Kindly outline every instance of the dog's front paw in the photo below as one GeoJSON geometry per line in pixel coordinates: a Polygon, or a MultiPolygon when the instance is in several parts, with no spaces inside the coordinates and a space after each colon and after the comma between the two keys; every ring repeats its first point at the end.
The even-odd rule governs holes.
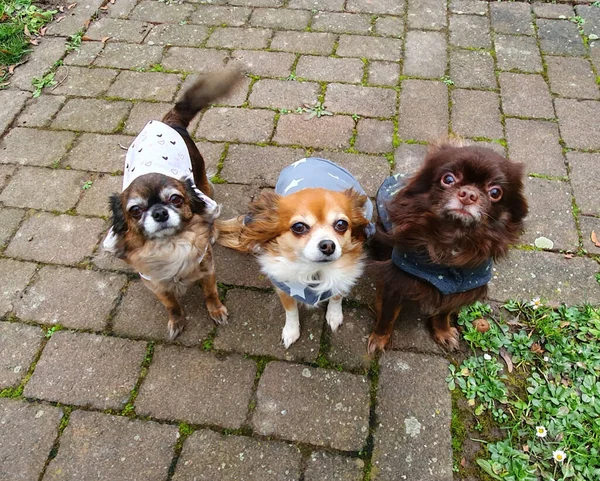
{"type": "Polygon", "coordinates": [[[285,348],[287,349],[295,342],[299,339],[300,335],[300,329],[295,326],[290,326],[286,325],[282,331],[282,340],[285,348]]]}
{"type": "Polygon", "coordinates": [[[326,319],[328,324],[333,332],[334,332],[342,325],[344,317],[343,318],[343,313],[341,308],[341,304],[337,307],[333,307],[332,304],[329,304],[326,315],[326,319]]]}
{"type": "Polygon", "coordinates": [[[368,342],[368,354],[371,356],[375,355],[378,352],[383,352],[390,342],[391,340],[391,336],[386,334],[387,335],[379,335],[374,332],[370,334],[368,342]]]}
{"type": "Polygon", "coordinates": [[[228,312],[226,307],[222,303],[221,305],[209,308],[209,314],[213,321],[217,324],[223,325],[228,323],[228,312]]]}
{"type": "Polygon", "coordinates": [[[451,327],[448,329],[434,329],[433,336],[434,341],[438,344],[445,349],[449,351],[454,351],[458,349],[459,345],[459,331],[455,327],[451,327]]]}
{"type": "Polygon", "coordinates": [[[181,319],[169,319],[168,324],[168,333],[167,337],[168,341],[172,341],[183,331],[185,326],[185,322],[181,319]]]}

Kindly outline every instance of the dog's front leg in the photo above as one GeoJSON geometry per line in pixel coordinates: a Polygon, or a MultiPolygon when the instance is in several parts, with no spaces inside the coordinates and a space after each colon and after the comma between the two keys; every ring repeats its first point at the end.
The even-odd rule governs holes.
{"type": "Polygon", "coordinates": [[[385,288],[384,282],[378,282],[376,288],[376,303],[377,319],[372,333],[370,334],[368,342],[368,351],[369,355],[373,355],[378,351],[383,351],[387,345],[391,342],[392,335],[395,322],[401,310],[401,301],[393,291],[385,288]]]}
{"type": "Polygon", "coordinates": [[[343,322],[342,301],[342,297],[340,294],[329,299],[326,315],[326,319],[331,329],[335,332],[342,323],[343,322]]]}
{"type": "Polygon", "coordinates": [[[275,289],[286,312],[286,321],[282,333],[282,340],[286,349],[290,347],[300,336],[300,326],[298,308],[296,300],[281,290],[277,288],[275,289]]]}
{"type": "Polygon", "coordinates": [[[436,343],[450,351],[458,350],[459,344],[459,333],[457,329],[451,326],[451,313],[439,313],[432,316],[431,318],[433,333],[433,337],[436,343]]]}
{"type": "Polygon", "coordinates": [[[219,297],[216,280],[212,250],[210,246],[208,246],[203,261],[200,265],[200,270],[202,275],[200,279],[200,283],[203,291],[205,303],[210,316],[216,324],[227,324],[228,320],[228,312],[226,308],[222,303],[219,297]]]}
{"type": "Polygon", "coordinates": [[[169,291],[153,290],[153,292],[166,308],[169,316],[168,323],[168,340],[171,341],[175,339],[183,330],[185,326],[185,320],[183,315],[183,311],[174,293],[169,291]]]}

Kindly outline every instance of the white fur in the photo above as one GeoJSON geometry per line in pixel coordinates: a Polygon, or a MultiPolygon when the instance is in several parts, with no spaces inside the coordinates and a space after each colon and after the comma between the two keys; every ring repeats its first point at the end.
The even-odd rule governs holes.
{"type": "Polygon", "coordinates": [[[104,251],[109,252],[107,253],[115,254],[117,250],[116,247],[118,240],[118,238],[111,227],[108,232],[102,244],[104,251]]]}
{"type": "Polygon", "coordinates": [[[329,300],[327,309],[326,318],[329,325],[333,332],[335,332],[343,322],[342,301],[342,296],[334,296],[329,300]]]}
{"type": "Polygon", "coordinates": [[[162,206],[167,209],[169,216],[166,222],[156,222],[153,218],[150,210],[144,213],[143,226],[145,232],[149,238],[162,238],[170,236],[177,232],[181,224],[181,219],[179,213],[173,208],[167,205],[162,206]]]}
{"type": "Polygon", "coordinates": [[[481,213],[479,205],[477,204],[464,205],[458,198],[452,198],[445,206],[446,213],[452,217],[462,222],[466,225],[468,225],[479,222],[481,219],[481,213]],[[462,210],[466,212],[458,212],[462,210]]]}
{"type": "Polygon", "coordinates": [[[289,348],[300,336],[300,326],[298,308],[296,303],[291,311],[286,310],[286,320],[285,325],[282,332],[282,339],[285,349],[289,348]]]}
{"type": "Polygon", "coordinates": [[[332,262],[340,258],[342,254],[342,250],[338,241],[332,234],[331,228],[321,228],[311,232],[311,236],[303,251],[303,256],[308,260],[314,262],[328,261],[332,262]],[[334,241],[335,247],[335,251],[329,256],[323,254],[319,248],[319,243],[324,240],[334,241]]]}

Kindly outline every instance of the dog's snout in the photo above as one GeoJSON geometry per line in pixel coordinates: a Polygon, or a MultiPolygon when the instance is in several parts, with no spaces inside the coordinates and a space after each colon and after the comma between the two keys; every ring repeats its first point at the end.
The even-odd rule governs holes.
{"type": "Polygon", "coordinates": [[[318,245],[320,251],[324,254],[328,256],[332,255],[335,251],[335,243],[331,240],[322,240],[318,245]]]}
{"type": "Polygon", "coordinates": [[[157,222],[164,222],[169,219],[169,215],[168,210],[164,207],[157,207],[153,210],[152,214],[152,218],[157,222]]]}
{"type": "Polygon", "coordinates": [[[466,187],[462,187],[458,192],[458,196],[461,202],[465,205],[469,205],[473,204],[477,202],[479,198],[479,194],[474,190],[466,187]]]}

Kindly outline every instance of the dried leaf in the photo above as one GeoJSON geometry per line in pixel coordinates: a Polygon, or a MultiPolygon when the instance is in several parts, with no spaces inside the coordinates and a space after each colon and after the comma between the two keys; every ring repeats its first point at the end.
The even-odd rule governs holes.
{"type": "Polygon", "coordinates": [[[574,258],[574,254],[568,253],[569,254],[565,254],[563,257],[566,259],[570,259],[574,258]]]}
{"type": "Polygon", "coordinates": [[[90,37],[86,36],[82,36],[81,39],[83,41],[91,41],[92,39],[90,37]]]}
{"type": "Polygon", "coordinates": [[[570,325],[570,322],[568,321],[562,321],[559,325],[560,328],[562,328],[566,327],[570,325]]]}
{"type": "Polygon", "coordinates": [[[15,64],[16,65],[12,65],[8,66],[8,70],[9,74],[13,74],[14,72],[14,70],[17,65],[15,64]]]}
{"type": "Polygon", "coordinates": [[[56,23],[59,23],[66,18],[66,15],[62,15],[55,18],[56,23]]]}
{"type": "Polygon", "coordinates": [[[44,36],[46,32],[48,27],[46,26],[45,26],[40,29],[39,34],[40,36],[44,36]]]}
{"type": "Polygon", "coordinates": [[[597,235],[595,231],[592,231],[591,236],[591,240],[594,244],[596,247],[600,247],[600,242],[598,239],[597,235]]]}
{"type": "Polygon", "coordinates": [[[115,2],[115,0],[109,0],[110,5],[111,4],[114,4],[115,2]]]}
{"type": "Polygon", "coordinates": [[[533,343],[530,349],[533,352],[537,354],[542,354],[545,352],[543,348],[537,343],[533,343]]]}
{"type": "Polygon", "coordinates": [[[24,33],[27,37],[31,37],[31,35],[27,26],[28,25],[24,25],[24,33]]]}
{"type": "Polygon", "coordinates": [[[506,363],[508,372],[511,373],[513,370],[513,365],[512,360],[510,355],[506,350],[505,348],[501,348],[499,352],[500,355],[506,363]]]}
{"type": "Polygon", "coordinates": [[[100,11],[101,10],[105,11],[108,10],[109,7],[107,6],[104,6],[100,7],[100,11]]]}
{"type": "Polygon", "coordinates": [[[73,2],[75,3],[70,4],[67,6],[67,10],[71,10],[73,8],[77,5],[77,2],[73,2]]]}
{"type": "Polygon", "coordinates": [[[2,89],[9,86],[10,84],[10,82],[2,82],[4,83],[0,83],[0,89],[2,89]]]}
{"type": "Polygon", "coordinates": [[[463,467],[465,467],[466,463],[466,459],[463,457],[462,459],[461,457],[460,465],[463,467]]]}
{"type": "Polygon", "coordinates": [[[103,37],[101,41],[102,43],[106,43],[110,38],[113,38],[109,36],[106,37],[103,37]]]}
{"type": "Polygon", "coordinates": [[[34,39],[30,39],[30,44],[35,45],[33,46],[37,46],[39,44],[38,40],[34,39]]]}
{"type": "Polygon", "coordinates": [[[528,451],[529,453],[529,446],[527,445],[523,445],[522,448],[523,452],[527,453],[528,451]]]}
{"type": "Polygon", "coordinates": [[[86,30],[89,26],[91,22],[91,19],[87,19],[84,23],[84,27],[86,30]]]}

